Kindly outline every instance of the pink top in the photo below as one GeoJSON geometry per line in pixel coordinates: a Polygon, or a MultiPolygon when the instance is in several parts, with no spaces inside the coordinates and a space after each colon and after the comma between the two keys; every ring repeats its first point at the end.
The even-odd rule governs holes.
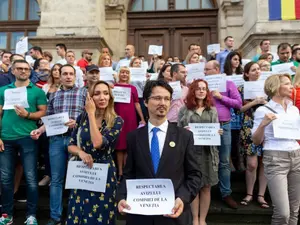
{"type": "Polygon", "coordinates": [[[176,122],[177,124],[178,119],[178,115],[179,111],[184,104],[185,104],[184,101],[188,93],[188,87],[184,86],[182,86],[182,95],[181,99],[177,99],[172,101],[171,104],[170,109],[167,115],[167,118],[169,122],[176,122]]]}

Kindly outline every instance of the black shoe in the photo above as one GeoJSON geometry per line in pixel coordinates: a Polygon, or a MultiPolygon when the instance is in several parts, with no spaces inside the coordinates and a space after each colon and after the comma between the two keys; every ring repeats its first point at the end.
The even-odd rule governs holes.
{"type": "Polygon", "coordinates": [[[57,221],[51,218],[47,223],[46,225],[62,225],[62,222],[61,221],[57,221]]]}
{"type": "Polygon", "coordinates": [[[26,203],[27,201],[26,197],[23,195],[19,193],[21,192],[16,192],[14,195],[14,200],[21,203],[26,203]]]}

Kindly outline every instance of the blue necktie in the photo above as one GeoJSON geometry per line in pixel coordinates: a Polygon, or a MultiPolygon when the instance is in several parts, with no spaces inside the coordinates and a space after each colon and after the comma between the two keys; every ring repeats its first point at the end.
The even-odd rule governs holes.
{"type": "Polygon", "coordinates": [[[159,144],[157,133],[160,129],[156,127],[152,128],[152,130],[153,135],[151,142],[151,155],[154,171],[155,175],[157,172],[160,159],[159,144]]]}

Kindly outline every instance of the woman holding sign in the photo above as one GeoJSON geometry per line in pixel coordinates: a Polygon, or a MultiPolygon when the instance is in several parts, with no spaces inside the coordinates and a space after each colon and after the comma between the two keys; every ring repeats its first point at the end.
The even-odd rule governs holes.
{"type": "MultiPolygon", "coordinates": [[[[266,179],[264,175],[264,171],[262,161],[262,145],[253,145],[251,131],[253,127],[254,114],[257,108],[267,103],[263,97],[259,97],[252,100],[244,100],[244,86],[239,89],[243,101],[243,105],[241,109],[243,113],[241,134],[240,135],[240,148],[242,152],[246,155],[247,164],[246,175],[246,180],[247,194],[245,198],[241,201],[241,204],[247,206],[253,199],[253,191],[256,180],[257,168],[259,168],[259,187],[257,201],[262,208],[269,208],[269,204],[265,201],[264,196],[266,189],[266,179]]],[[[257,81],[260,76],[260,68],[258,64],[254,62],[250,62],[245,65],[244,70],[244,77],[243,75],[245,81],[257,81]]]]}
{"type": "Polygon", "coordinates": [[[67,225],[80,224],[91,224],[95,225],[110,224],[115,224],[115,216],[116,204],[115,200],[117,180],[116,175],[116,168],[112,156],[116,142],[118,138],[124,121],[114,112],[114,99],[109,84],[103,81],[99,81],[91,88],[91,95],[87,96],[85,108],[85,112],[77,118],[75,130],[72,135],[68,149],[69,153],[80,158],[88,167],[92,168],[94,163],[109,164],[106,185],[105,193],[76,189],[71,191],[69,199],[67,225]]]}
{"type": "Polygon", "coordinates": [[[126,137],[128,133],[134,130],[138,127],[136,115],[136,110],[141,120],[140,124],[146,125],[139,101],[138,94],[136,87],[130,84],[130,69],[127,67],[121,67],[118,76],[118,83],[115,84],[115,88],[116,87],[130,88],[131,90],[130,103],[115,103],[115,110],[118,115],[124,120],[124,125],[121,132],[120,137],[117,143],[116,147],[116,151],[118,171],[118,178],[119,182],[122,178],[123,172],[123,166],[125,165],[127,153],[126,152],[126,137]]]}
{"type": "MultiPolygon", "coordinates": [[[[191,205],[192,209],[193,219],[193,225],[204,225],[206,224],[205,220],[209,209],[211,196],[210,195],[211,186],[217,185],[218,181],[218,171],[219,155],[218,151],[217,146],[195,146],[196,154],[201,160],[200,168],[202,175],[202,187],[199,193],[191,205]],[[200,222],[199,219],[199,204],[200,206],[200,222]]],[[[193,81],[189,89],[185,102],[185,106],[182,107],[178,115],[178,126],[183,127],[189,129],[189,123],[218,123],[218,115],[215,107],[213,107],[213,103],[211,94],[208,88],[208,85],[206,81],[201,79],[193,81]]],[[[222,135],[222,129],[218,132],[222,135]]]]}
{"type": "MultiPolygon", "coordinates": [[[[297,107],[293,106],[292,102],[289,100],[293,90],[290,76],[287,73],[282,75],[273,75],[267,78],[264,87],[265,92],[271,100],[266,104],[258,108],[254,115],[254,123],[252,131],[252,137],[254,145],[259,145],[263,143],[263,161],[265,174],[270,194],[274,208],[271,225],[297,225],[300,199],[300,147],[298,143],[295,139],[287,139],[285,132],[280,129],[276,132],[279,127],[275,121],[278,117],[283,118],[299,118],[299,111],[297,107]]],[[[289,127],[292,127],[289,124],[283,125],[284,129],[290,132],[289,127]]]]}

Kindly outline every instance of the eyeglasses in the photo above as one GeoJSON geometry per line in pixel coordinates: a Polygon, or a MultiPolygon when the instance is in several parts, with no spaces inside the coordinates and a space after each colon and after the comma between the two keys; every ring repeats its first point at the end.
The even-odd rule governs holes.
{"type": "Polygon", "coordinates": [[[167,102],[171,101],[172,99],[170,97],[156,96],[151,96],[147,99],[153,99],[154,101],[161,102],[163,100],[167,102]]]}
{"type": "Polygon", "coordinates": [[[28,68],[16,67],[15,69],[19,72],[26,71],[24,72],[28,72],[31,70],[28,68]]]}

